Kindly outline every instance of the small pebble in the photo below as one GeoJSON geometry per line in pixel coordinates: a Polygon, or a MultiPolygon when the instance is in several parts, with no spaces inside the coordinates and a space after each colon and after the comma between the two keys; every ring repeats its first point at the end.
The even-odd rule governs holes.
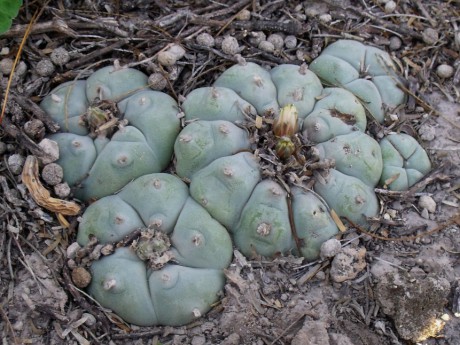
{"type": "Polygon", "coordinates": [[[436,72],[439,77],[444,79],[452,77],[454,73],[454,68],[451,66],[446,64],[442,64],[437,67],[436,72]]]}
{"type": "Polygon", "coordinates": [[[284,40],[284,44],[286,48],[291,49],[295,48],[297,45],[297,39],[296,37],[292,35],[287,35],[284,40]]]}
{"type": "Polygon", "coordinates": [[[385,13],[387,13],[389,14],[394,12],[396,8],[396,3],[393,1],[389,1],[385,3],[384,9],[385,13]]]}
{"type": "Polygon", "coordinates": [[[165,67],[172,66],[177,62],[177,57],[172,53],[168,51],[163,51],[158,53],[157,58],[158,63],[165,67]]]}
{"type": "Polygon", "coordinates": [[[390,39],[390,41],[389,46],[390,50],[395,51],[400,49],[402,45],[402,42],[400,38],[396,36],[392,36],[390,39]]]}
{"type": "Polygon", "coordinates": [[[149,85],[151,89],[155,90],[160,91],[166,88],[168,84],[166,78],[160,73],[153,73],[149,76],[148,81],[149,85]]]}
{"type": "Polygon", "coordinates": [[[175,66],[171,66],[169,69],[168,79],[173,82],[174,81],[176,81],[179,77],[182,70],[182,68],[177,65],[173,65],[175,66]]]}
{"type": "Polygon", "coordinates": [[[323,23],[328,23],[332,21],[332,16],[329,14],[323,14],[319,16],[319,20],[323,23]]]}
{"type": "Polygon", "coordinates": [[[196,40],[197,44],[207,47],[211,47],[215,46],[215,40],[213,36],[208,33],[203,32],[196,37],[196,40]]]}
{"type": "Polygon", "coordinates": [[[5,58],[1,60],[0,61],[0,73],[4,75],[9,75],[11,72],[13,68],[14,60],[10,58],[5,58]]]}
{"type": "Polygon", "coordinates": [[[68,52],[65,48],[61,47],[58,47],[51,52],[50,58],[53,63],[58,66],[62,66],[68,62],[69,62],[70,58],[70,56],[68,52]]]}
{"type": "Polygon", "coordinates": [[[53,186],[57,185],[58,184],[62,181],[63,177],[63,170],[61,166],[56,163],[51,163],[44,166],[41,174],[43,179],[48,185],[53,186]]]}
{"type": "Polygon", "coordinates": [[[245,9],[243,9],[236,15],[236,19],[242,21],[246,21],[250,20],[251,16],[251,12],[249,10],[245,9]]]}
{"type": "Polygon", "coordinates": [[[266,41],[267,41],[273,44],[274,48],[274,49],[278,50],[282,49],[284,45],[284,40],[282,35],[278,34],[275,33],[268,36],[266,41]]]}
{"type": "Polygon", "coordinates": [[[71,273],[71,276],[72,280],[76,286],[80,288],[84,288],[88,286],[91,281],[92,278],[90,273],[85,268],[81,267],[76,267],[78,268],[73,269],[71,273]]]}
{"type": "Polygon", "coordinates": [[[36,73],[40,76],[45,77],[49,76],[53,74],[55,70],[55,67],[51,61],[52,60],[46,59],[41,59],[37,64],[35,69],[36,73]]]}
{"type": "Polygon", "coordinates": [[[237,333],[233,333],[231,334],[221,342],[221,345],[237,345],[241,344],[241,338],[239,334],[237,333]]]}
{"type": "Polygon", "coordinates": [[[174,44],[169,47],[168,51],[174,54],[177,58],[177,60],[178,60],[185,56],[186,51],[185,50],[182,46],[177,44],[174,44]]]}
{"type": "Polygon", "coordinates": [[[10,170],[12,174],[17,175],[21,174],[25,162],[25,158],[22,155],[18,154],[12,154],[12,155],[8,157],[7,163],[10,170]]]}
{"type": "Polygon", "coordinates": [[[54,162],[59,159],[59,148],[58,143],[54,141],[47,138],[44,138],[39,144],[39,145],[45,154],[43,157],[39,157],[40,162],[45,165],[54,162]]]}
{"type": "Polygon", "coordinates": [[[430,125],[426,124],[423,124],[418,131],[419,137],[420,135],[421,140],[427,141],[431,141],[435,139],[436,135],[436,132],[434,127],[430,125]]]}
{"type": "Polygon", "coordinates": [[[24,61],[20,61],[17,65],[15,71],[15,75],[19,77],[24,76],[26,74],[27,70],[27,66],[25,62],[24,61]]]}
{"type": "Polygon", "coordinates": [[[232,56],[236,54],[240,51],[240,48],[238,42],[236,38],[231,36],[226,36],[222,42],[222,44],[221,48],[224,53],[232,56]]]}
{"type": "Polygon", "coordinates": [[[206,338],[203,336],[194,336],[191,341],[191,345],[204,345],[206,342],[206,338]]]}
{"type": "Polygon", "coordinates": [[[424,195],[419,198],[418,206],[422,209],[427,209],[428,212],[433,213],[436,211],[436,203],[432,197],[427,195],[424,195]]]}
{"type": "Polygon", "coordinates": [[[185,49],[181,46],[176,44],[172,44],[167,50],[159,52],[157,56],[157,60],[161,65],[166,66],[166,67],[175,65],[177,61],[183,57],[184,57],[185,53],[185,49]]]}
{"type": "Polygon", "coordinates": [[[274,52],[275,48],[275,47],[271,42],[267,41],[263,41],[259,43],[258,48],[263,51],[270,53],[274,52]]]}
{"type": "Polygon", "coordinates": [[[439,35],[437,31],[435,29],[431,28],[426,28],[422,33],[422,38],[425,43],[430,45],[434,45],[438,40],[439,39],[439,35]]]}
{"type": "Polygon", "coordinates": [[[256,31],[258,32],[251,32],[250,35],[249,41],[252,45],[257,46],[261,43],[260,42],[264,41],[266,40],[266,36],[264,32],[260,31],[256,31]]]}
{"type": "Polygon", "coordinates": [[[315,276],[316,279],[322,281],[326,279],[326,275],[324,271],[320,270],[322,271],[318,271],[315,276]]]}
{"type": "Polygon", "coordinates": [[[78,251],[79,249],[80,251],[81,247],[78,243],[79,242],[73,242],[67,247],[66,252],[67,258],[72,259],[74,259],[75,258],[78,251]]]}
{"type": "Polygon", "coordinates": [[[321,13],[320,10],[317,6],[309,6],[308,2],[304,2],[305,4],[305,14],[309,17],[311,18],[316,17],[321,13]]]}
{"type": "Polygon", "coordinates": [[[420,240],[422,244],[430,244],[432,241],[430,237],[426,236],[425,236],[420,239],[420,240]]]}
{"type": "Polygon", "coordinates": [[[45,129],[44,125],[42,121],[38,119],[33,119],[29,121],[27,121],[24,125],[24,132],[30,137],[36,139],[42,139],[45,133],[45,129]]]}
{"type": "Polygon", "coordinates": [[[323,243],[321,246],[320,252],[320,256],[322,259],[326,259],[331,258],[338,254],[340,252],[341,248],[341,242],[334,238],[331,238],[323,243]]]}

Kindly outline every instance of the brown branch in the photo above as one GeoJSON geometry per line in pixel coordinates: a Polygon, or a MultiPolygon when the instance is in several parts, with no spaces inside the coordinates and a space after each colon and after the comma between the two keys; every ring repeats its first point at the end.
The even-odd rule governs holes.
{"type": "Polygon", "coordinates": [[[45,157],[47,154],[43,152],[42,148],[39,146],[20,129],[15,125],[6,117],[4,117],[1,126],[4,130],[6,134],[17,140],[18,143],[23,147],[27,149],[34,155],[38,157],[45,157]]]}
{"type": "Polygon", "coordinates": [[[65,67],[70,70],[74,69],[88,62],[98,60],[96,59],[114,50],[119,48],[128,43],[128,39],[121,39],[119,40],[118,40],[114,43],[108,46],[101,49],[98,49],[78,59],[66,64],[65,67]]]}
{"type": "MultiPolygon", "coordinates": [[[[71,37],[76,37],[79,35],[68,26],[66,22],[58,18],[56,18],[51,21],[36,23],[32,26],[30,35],[51,32],[58,32],[71,37]]],[[[19,24],[11,27],[12,28],[1,36],[3,37],[23,37],[26,32],[28,24],[19,24]]]]}
{"type": "Polygon", "coordinates": [[[231,24],[232,28],[242,29],[254,31],[283,32],[287,34],[298,35],[304,33],[305,29],[303,25],[298,21],[292,20],[287,22],[271,21],[257,20],[259,21],[236,21],[231,24]]]}
{"type": "Polygon", "coordinates": [[[295,224],[292,206],[292,199],[290,193],[288,192],[286,200],[287,201],[289,220],[291,228],[291,232],[295,242],[299,255],[301,255],[301,248],[303,247],[302,244],[305,244],[305,239],[302,239],[298,237],[298,235],[295,224]]]}
{"type": "MultiPolygon", "coordinates": [[[[419,40],[423,40],[422,34],[411,29],[407,25],[403,24],[394,24],[379,18],[378,17],[367,12],[360,8],[352,6],[348,6],[343,10],[352,12],[360,16],[366,17],[379,25],[383,28],[386,28],[391,30],[414,38],[419,40]]],[[[324,1],[330,4],[332,3],[329,1],[324,1]]]]}

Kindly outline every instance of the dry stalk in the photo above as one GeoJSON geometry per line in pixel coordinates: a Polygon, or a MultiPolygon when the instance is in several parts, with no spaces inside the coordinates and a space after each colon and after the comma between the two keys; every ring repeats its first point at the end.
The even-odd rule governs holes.
{"type": "Polygon", "coordinates": [[[23,168],[22,177],[23,182],[26,186],[31,194],[32,198],[37,202],[37,204],[53,212],[59,213],[72,216],[76,215],[80,213],[81,207],[76,203],[63,200],[51,197],[50,193],[40,182],[39,178],[38,159],[34,156],[30,155],[27,158],[23,168]]]}

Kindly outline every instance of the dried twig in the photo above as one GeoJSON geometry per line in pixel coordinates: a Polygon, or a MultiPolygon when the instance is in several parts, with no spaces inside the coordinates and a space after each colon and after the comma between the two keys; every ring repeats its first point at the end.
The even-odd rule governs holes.
{"type": "MultiPolygon", "coordinates": [[[[416,39],[421,40],[423,39],[422,34],[419,33],[411,29],[406,25],[402,24],[396,24],[386,21],[363,10],[359,8],[352,6],[348,6],[343,10],[352,12],[355,14],[369,18],[372,21],[376,23],[383,28],[389,29],[393,31],[397,32],[403,35],[409,36],[416,39]]],[[[324,2],[330,3],[328,0],[324,2]]]]}
{"type": "Polygon", "coordinates": [[[65,67],[70,70],[74,69],[88,62],[93,61],[98,58],[106,54],[127,44],[129,40],[125,39],[121,39],[108,46],[94,51],[93,52],[73,61],[66,64],[65,67]]]}
{"type": "Polygon", "coordinates": [[[46,156],[41,147],[39,146],[31,139],[20,129],[9,120],[8,117],[4,117],[1,126],[8,135],[17,140],[18,143],[23,147],[29,150],[33,154],[38,157],[42,157],[46,156]]]}
{"type": "Polygon", "coordinates": [[[11,333],[13,340],[13,341],[15,345],[19,345],[20,344],[15,334],[14,329],[7,315],[3,309],[1,303],[0,305],[0,313],[5,322],[7,326],[7,328],[11,333]]]}
{"type": "Polygon", "coordinates": [[[306,28],[300,22],[293,20],[287,22],[271,21],[263,21],[236,21],[231,24],[231,27],[241,29],[257,31],[282,32],[293,35],[299,35],[305,32],[306,28]]]}
{"type": "Polygon", "coordinates": [[[51,211],[67,215],[76,215],[80,213],[81,207],[76,203],[63,200],[51,197],[49,192],[41,183],[39,179],[38,162],[37,158],[31,155],[27,157],[27,158],[23,168],[22,177],[23,182],[27,187],[33,198],[37,203],[39,205],[51,211]]]}
{"type": "Polygon", "coordinates": [[[39,119],[45,124],[49,131],[53,133],[57,132],[59,129],[59,125],[50,118],[43,109],[30,99],[16,93],[10,93],[11,100],[17,103],[24,109],[26,109],[32,113],[35,117],[39,119]]]}
{"type": "Polygon", "coordinates": [[[12,68],[3,99],[3,103],[1,108],[0,119],[0,124],[1,124],[5,114],[6,108],[8,101],[9,91],[12,84],[13,79],[14,75],[14,71],[19,61],[23,48],[30,33],[30,31],[35,21],[36,21],[43,11],[43,7],[41,10],[37,10],[34,14],[26,28],[23,35],[21,35],[22,39],[17,53],[14,60],[12,68]]]}
{"type": "MultiPolygon", "coordinates": [[[[70,37],[78,37],[78,33],[71,29],[64,20],[57,18],[46,22],[36,23],[32,26],[30,30],[30,34],[37,34],[51,32],[58,32],[70,37]]],[[[19,24],[13,26],[10,30],[3,34],[2,33],[2,37],[23,37],[27,31],[28,25],[23,25],[19,24]]],[[[43,5],[43,8],[47,7],[43,5]]]]}
{"type": "Polygon", "coordinates": [[[69,269],[67,265],[64,266],[62,273],[63,278],[66,289],[72,296],[75,300],[82,308],[95,316],[98,321],[102,323],[102,331],[105,333],[110,333],[110,328],[109,324],[108,319],[98,308],[90,304],[80,293],[78,289],[73,285],[69,269]]]}
{"type": "Polygon", "coordinates": [[[433,170],[421,180],[405,191],[395,191],[384,189],[380,189],[376,188],[375,192],[379,194],[384,195],[401,198],[401,199],[406,200],[417,194],[417,192],[421,190],[429,184],[437,180],[441,180],[443,181],[450,180],[450,177],[443,172],[447,168],[451,167],[451,161],[445,161],[440,164],[437,168],[433,170]]]}
{"type": "Polygon", "coordinates": [[[391,238],[379,235],[369,232],[349,219],[347,220],[354,228],[363,233],[373,238],[385,241],[411,241],[423,237],[428,236],[441,231],[454,224],[460,225],[460,213],[459,213],[443,223],[442,223],[433,229],[416,235],[410,236],[404,236],[395,238],[391,238]]]}

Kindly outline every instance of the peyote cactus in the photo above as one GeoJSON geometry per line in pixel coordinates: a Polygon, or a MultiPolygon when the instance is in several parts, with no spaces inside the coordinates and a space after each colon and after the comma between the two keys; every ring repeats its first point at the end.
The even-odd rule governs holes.
{"type": "Polygon", "coordinates": [[[383,170],[380,181],[381,184],[393,190],[405,190],[412,186],[431,170],[431,164],[427,154],[414,138],[406,134],[391,134],[380,141],[380,145],[384,163],[383,170]]]}
{"type": "Polygon", "coordinates": [[[232,255],[232,245],[230,237],[225,228],[214,219],[195,201],[189,195],[187,185],[178,178],[168,174],[159,173],[142,176],[130,183],[118,194],[103,198],[89,206],[83,216],[78,233],[78,242],[83,245],[87,243],[90,236],[96,236],[103,245],[121,240],[135,229],[142,229],[141,238],[130,248],[124,248],[92,264],[93,281],[88,291],[101,303],[117,312],[128,321],[140,325],[162,324],[179,325],[187,323],[206,312],[215,300],[224,283],[223,270],[229,265],[232,255]]]}
{"type": "Polygon", "coordinates": [[[405,102],[405,93],[398,87],[399,79],[394,70],[394,66],[390,56],[385,52],[377,48],[365,45],[357,41],[349,40],[340,40],[328,46],[316,60],[312,62],[310,69],[326,84],[344,88],[352,92],[357,96],[368,111],[371,116],[379,122],[383,123],[386,110],[395,108],[405,102]]]}
{"type": "Polygon", "coordinates": [[[66,180],[75,187],[75,195],[83,200],[98,199],[83,214],[77,241],[84,246],[93,235],[103,244],[118,243],[135,230],[141,233],[130,248],[122,248],[92,264],[93,278],[88,290],[102,305],[113,309],[127,321],[140,325],[178,325],[187,323],[208,310],[224,284],[223,269],[230,263],[232,252],[231,236],[237,248],[248,256],[260,255],[271,257],[280,254],[293,253],[311,260],[318,258],[321,244],[339,232],[331,211],[365,227],[367,218],[378,215],[379,203],[373,189],[379,182],[393,189],[409,188],[431,168],[428,157],[415,140],[403,134],[391,134],[379,143],[365,133],[368,113],[379,122],[383,122],[385,111],[403,103],[405,98],[387,53],[357,42],[344,40],[330,45],[310,66],[280,65],[269,71],[252,62],[242,62],[226,70],[211,87],[203,87],[190,92],[181,105],[185,118],[185,126],[180,130],[178,117],[179,107],[168,95],[146,89],[146,76],[136,70],[108,67],[98,70],[86,81],[77,81],[57,87],[41,104],[66,132],[50,136],[59,143],[66,180]],[[161,173],[169,164],[174,150],[174,164],[170,167],[179,177],[161,173]]]}
{"type": "Polygon", "coordinates": [[[132,179],[149,173],[162,171],[168,166],[172,154],[174,141],[180,129],[180,121],[177,116],[178,110],[177,103],[169,96],[158,91],[146,90],[148,77],[138,70],[109,66],[98,70],[85,81],[67,82],[57,87],[42,101],[41,106],[61,127],[63,132],[49,137],[59,143],[60,157],[58,162],[64,168],[66,181],[73,187],[75,196],[83,200],[96,199],[113,193],[121,189],[132,179]],[[120,128],[109,140],[106,135],[116,127],[120,128]]]}

